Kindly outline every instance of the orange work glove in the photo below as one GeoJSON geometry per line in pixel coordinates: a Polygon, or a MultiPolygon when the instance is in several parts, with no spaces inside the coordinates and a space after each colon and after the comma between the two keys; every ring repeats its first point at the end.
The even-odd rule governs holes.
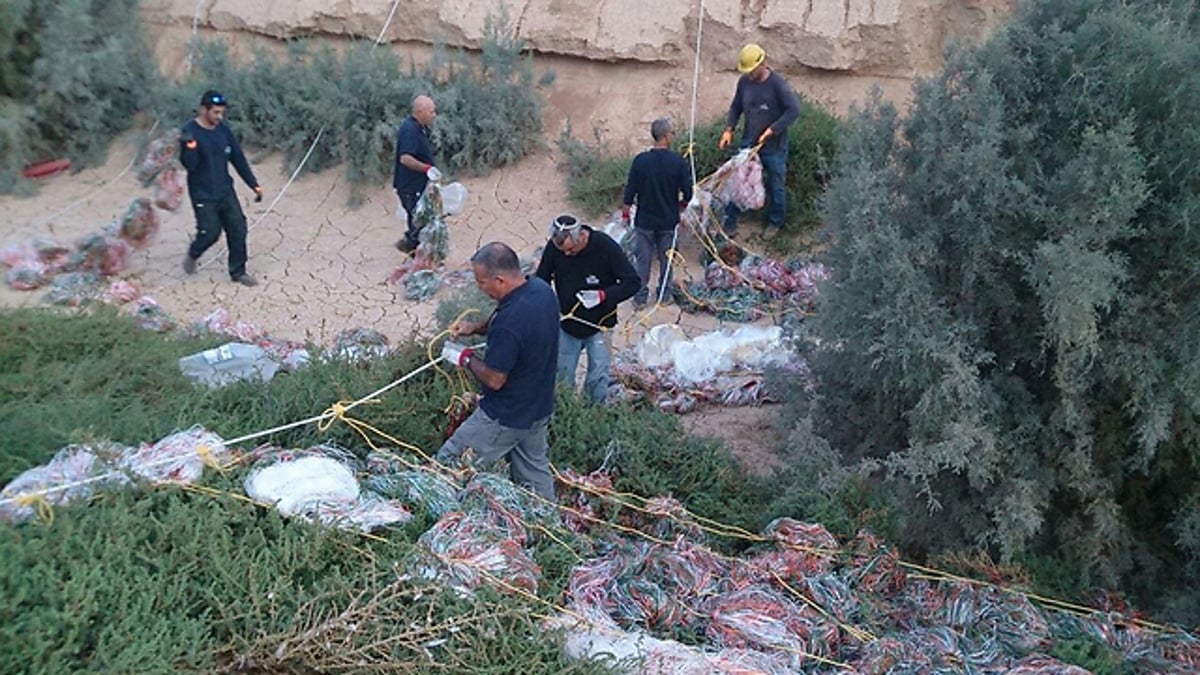
{"type": "Polygon", "coordinates": [[[733,135],[733,131],[730,129],[725,129],[722,133],[718,142],[718,148],[723,150],[732,143],[733,135]]]}
{"type": "Polygon", "coordinates": [[[769,127],[764,130],[758,139],[757,143],[761,145],[774,135],[773,129],[769,127]]]}

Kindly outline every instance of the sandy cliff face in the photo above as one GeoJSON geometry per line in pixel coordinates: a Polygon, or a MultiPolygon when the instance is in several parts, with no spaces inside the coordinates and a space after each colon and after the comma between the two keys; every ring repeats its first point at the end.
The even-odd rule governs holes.
{"type": "Polygon", "coordinates": [[[395,17],[387,24],[393,0],[144,0],[143,11],[151,25],[199,28],[280,38],[318,35],[375,38],[386,23],[383,40],[394,43],[443,43],[468,47],[477,46],[484,32],[486,17],[502,6],[520,34],[536,52],[603,61],[633,61],[688,66],[694,57],[699,17],[703,16],[702,64],[726,70],[734,65],[730,54],[748,40],[763,44],[775,66],[788,73],[810,69],[907,78],[935,70],[947,40],[974,40],[991,29],[1009,13],[1017,0],[653,0],[409,0],[399,3],[395,17]]]}

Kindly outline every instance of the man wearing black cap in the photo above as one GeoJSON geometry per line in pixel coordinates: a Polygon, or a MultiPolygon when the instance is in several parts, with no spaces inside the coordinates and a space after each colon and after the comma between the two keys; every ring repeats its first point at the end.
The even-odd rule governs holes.
{"type": "Polygon", "coordinates": [[[223,121],[227,104],[226,97],[211,89],[203,94],[197,116],[182,127],[180,139],[180,159],[187,172],[188,189],[196,220],[197,233],[190,246],[183,263],[184,273],[195,274],[197,259],[218,240],[221,230],[225,232],[229,251],[228,260],[230,277],[234,282],[247,286],[255,286],[258,282],[246,272],[247,251],[246,247],[247,225],[227,165],[231,162],[244,182],[256,192],[255,202],[261,201],[263,190],[254,175],[231,128],[223,121]]]}

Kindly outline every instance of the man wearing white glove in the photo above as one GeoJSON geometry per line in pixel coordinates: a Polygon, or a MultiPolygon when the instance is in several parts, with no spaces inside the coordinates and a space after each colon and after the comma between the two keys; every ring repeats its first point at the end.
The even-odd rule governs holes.
{"type": "Polygon", "coordinates": [[[456,342],[445,343],[441,358],[467,371],[478,380],[483,391],[479,406],[440,448],[435,458],[444,465],[456,464],[468,447],[477,453],[476,464],[483,467],[501,458],[507,458],[513,483],[529,487],[544,499],[554,501],[554,484],[549,465],[548,426],[555,404],[554,393],[559,334],[557,305],[552,289],[539,278],[524,278],[516,252],[504,244],[493,242],[482,247],[470,258],[477,286],[498,304],[488,320],[455,322],[449,329],[454,341],[470,335],[486,334],[486,356],[478,359],[472,350],[456,342]]]}
{"type": "Polygon", "coordinates": [[[413,100],[411,113],[401,124],[397,132],[395,171],[393,185],[401,205],[407,216],[407,229],[404,237],[396,242],[396,247],[407,254],[417,247],[420,227],[414,224],[414,211],[429,182],[438,183],[442,177],[440,170],[434,166],[434,150],[430,137],[430,128],[437,115],[436,104],[428,95],[418,95],[413,100]]]}
{"type": "Polygon", "coordinates": [[[607,235],[582,224],[572,215],[560,215],[552,223],[550,240],[545,247],[535,275],[554,286],[561,314],[558,356],[558,379],[573,386],[581,352],[586,351],[588,364],[583,388],[591,400],[603,403],[607,397],[611,359],[611,329],[617,324],[617,305],[635,294],[642,283],[619,245],[607,235]]]}

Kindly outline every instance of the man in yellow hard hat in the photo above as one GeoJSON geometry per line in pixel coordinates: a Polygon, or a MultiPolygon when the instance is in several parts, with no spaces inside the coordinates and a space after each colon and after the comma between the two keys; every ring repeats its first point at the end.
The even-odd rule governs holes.
{"type": "MultiPolygon", "coordinates": [[[[745,116],[745,123],[740,144],[742,148],[761,144],[758,154],[764,168],[764,185],[768,201],[767,226],[777,232],[783,227],[786,214],[786,197],[785,180],[788,149],[788,127],[797,119],[800,111],[798,97],[786,80],[767,66],[765,52],[758,44],[747,44],[740,50],[738,68],[741,73],[728,114],[726,127],[719,140],[719,148],[724,149],[733,141],[733,133],[740,117],[745,116]]],[[[731,237],[736,235],[740,210],[732,202],[725,209],[724,230],[731,237]]]]}

